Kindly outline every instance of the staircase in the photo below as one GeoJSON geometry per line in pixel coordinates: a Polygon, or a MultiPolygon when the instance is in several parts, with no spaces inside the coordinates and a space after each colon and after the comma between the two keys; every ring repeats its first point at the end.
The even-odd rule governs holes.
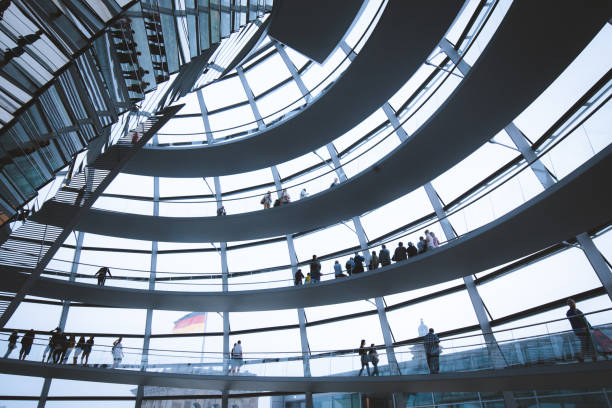
{"type": "MultiPolygon", "coordinates": [[[[25,181],[19,171],[10,171],[6,180],[0,176],[0,184],[19,188],[0,188],[0,226],[13,218],[19,208],[36,196],[36,191],[54,177],[54,173],[65,166],[106,128],[117,122],[120,115],[129,110],[137,110],[145,96],[185,67],[189,70],[188,78],[181,78],[181,89],[172,95],[181,95],[208,70],[210,57],[226,48],[232,54],[236,45],[233,41],[221,41],[248,26],[250,32],[272,8],[272,0],[105,0],[100,10],[92,10],[89,0],[65,0],[61,2],[13,0],[0,22],[18,18],[31,23],[33,33],[24,33],[23,39],[11,38],[20,48],[3,56],[3,73],[11,83],[18,83],[32,98],[10,110],[14,118],[5,123],[0,120],[0,137],[7,136],[5,140],[17,140],[22,148],[15,147],[10,154],[1,154],[6,166],[17,169],[28,165],[24,172],[35,175],[25,181]],[[23,54],[43,64],[46,60],[30,42],[43,36],[56,46],[55,53],[61,54],[63,63],[52,66],[44,65],[46,82],[23,69],[19,55],[23,54]]],[[[158,106],[158,110],[172,103],[176,98],[171,96],[158,106]]]]}
{"type": "Polygon", "coordinates": [[[151,139],[156,132],[184,106],[177,105],[165,109],[157,115],[152,116],[140,125],[136,131],[141,135],[136,143],[130,143],[131,149],[123,150],[120,155],[112,155],[113,146],[98,157],[96,161],[74,177],[67,184],[59,190],[54,198],[46,202],[39,212],[34,215],[19,228],[12,232],[8,239],[0,248],[0,269],[9,269],[1,266],[19,268],[24,272],[30,272],[28,279],[19,292],[15,294],[13,299],[0,318],[0,327],[4,327],[10,317],[35,281],[40,275],[68,236],[73,230],[83,209],[89,209],[97,199],[109,185],[130,158],[151,139]],[[63,211],[62,216],[64,221],[61,227],[47,225],[44,221],[44,215],[46,211],[52,211],[55,203],[68,203],[72,205],[63,211]],[[103,166],[111,170],[101,170],[94,167],[98,165],[103,166]]]}

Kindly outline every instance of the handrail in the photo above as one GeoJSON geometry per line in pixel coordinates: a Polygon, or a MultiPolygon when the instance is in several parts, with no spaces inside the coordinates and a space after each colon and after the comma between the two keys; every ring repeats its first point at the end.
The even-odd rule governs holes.
{"type": "MultiPolygon", "coordinates": [[[[552,323],[569,321],[567,317],[560,318],[503,329],[493,331],[454,337],[440,337],[440,342],[449,342],[477,337],[482,339],[484,335],[490,334],[494,335],[507,332],[546,325],[552,323]]],[[[309,358],[312,359],[335,356],[351,355],[358,351],[358,348],[349,348],[347,349],[334,349],[310,350],[309,358]]],[[[225,353],[221,351],[199,351],[152,348],[148,348],[147,351],[164,352],[177,352],[193,356],[207,355],[216,356],[223,356],[225,353]]],[[[303,351],[275,351],[242,352],[243,354],[256,356],[257,355],[267,355],[272,353],[276,355],[294,355],[300,359],[303,359],[303,351]]],[[[495,340],[499,343],[503,343],[519,340],[536,338],[554,334],[562,334],[574,331],[571,329],[544,334],[528,335],[510,339],[502,340],[495,340]]],[[[486,345],[492,343],[485,341],[479,341],[475,343],[465,344],[453,346],[444,346],[444,349],[458,349],[486,345]]],[[[400,341],[393,345],[393,349],[424,344],[421,337],[418,341],[412,341],[408,343],[404,343],[400,341]]],[[[589,316],[612,311],[612,307],[584,313],[583,316],[589,316]]],[[[136,353],[129,353],[140,355],[143,349],[139,347],[134,347],[124,346],[123,350],[136,350],[140,352],[136,353]]],[[[0,330],[0,336],[7,336],[16,329],[8,329],[4,328],[0,330]]],[[[76,332],[75,336],[89,337],[91,333],[81,332],[76,332]]],[[[49,341],[37,342],[35,338],[34,344],[41,346],[46,346],[49,341]]],[[[36,334],[49,335],[54,333],[50,331],[37,331],[36,334]]],[[[151,354],[149,352],[148,356],[162,356],[177,357],[177,355],[151,354]]],[[[112,345],[95,345],[100,348],[108,349],[112,348],[112,345]]],[[[605,326],[612,326],[612,322],[594,326],[595,328],[605,326]]],[[[384,350],[386,345],[376,345],[375,349],[380,350],[384,350]]],[[[395,354],[412,353],[412,351],[399,351],[395,350],[395,354]]],[[[19,328],[18,333],[25,333],[27,330],[19,328]]],[[[74,333],[64,331],[63,335],[69,335],[74,333]]],[[[0,342],[9,342],[4,338],[0,338],[0,342]]]]}

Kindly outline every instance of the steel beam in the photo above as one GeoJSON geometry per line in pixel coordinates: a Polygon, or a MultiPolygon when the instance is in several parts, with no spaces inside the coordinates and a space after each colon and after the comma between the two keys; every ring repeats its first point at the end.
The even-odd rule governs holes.
{"type": "Polygon", "coordinates": [[[266,127],[258,108],[256,104],[254,94],[250,87],[246,78],[242,67],[237,67],[236,69],[240,80],[242,84],[251,108],[258,125],[258,129],[261,130],[265,129],[266,127]]]}
{"type": "MultiPolygon", "coordinates": [[[[507,365],[492,330],[485,306],[475,284],[474,280],[472,276],[466,276],[463,279],[475,313],[481,329],[493,367],[496,369],[502,369],[507,365]]],[[[424,185],[426,193],[440,223],[446,239],[450,240],[458,237],[446,216],[443,204],[440,198],[432,184],[429,182],[424,185]]],[[[508,408],[515,408],[518,406],[515,400],[512,392],[504,391],[503,393],[505,406],[508,408]]]]}

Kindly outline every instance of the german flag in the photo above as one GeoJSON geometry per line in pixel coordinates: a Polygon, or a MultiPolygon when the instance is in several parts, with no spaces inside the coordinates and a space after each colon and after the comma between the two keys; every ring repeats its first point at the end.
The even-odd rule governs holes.
{"type": "Polygon", "coordinates": [[[197,313],[190,313],[184,316],[180,319],[174,322],[173,333],[186,333],[203,332],[206,318],[206,313],[199,312],[197,313]]]}

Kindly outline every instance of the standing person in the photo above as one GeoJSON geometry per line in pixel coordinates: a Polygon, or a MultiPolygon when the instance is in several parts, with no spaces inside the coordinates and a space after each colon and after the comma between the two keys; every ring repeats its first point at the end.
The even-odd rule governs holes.
{"type": "Polygon", "coordinates": [[[235,368],[236,368],[235,372],[238,373],[240,372],[240,369],[243,364],[243,352],[241,342],[241,340],[238,340],[234,348],[234,352],[235,368]]]}
{"type": "Polygon", "coordinates": [[[55,333],[51,336],[54,338],[52,339],[53,343],[53,363],[56,364],[61,361],[61,357],[64,349],[65,339],[61,329],[57,328],[55,333]]]}
{"type": "Polygon", "coordinates": [[[73,361],[73,365],[76,365],[78,361],[78,358],[84,350],[85,346],[85,338],[84,336],[80,336],[78,343],[77,343],[75,348],[73,361]]]}
{"type": "Polygon", "coordinates": [[[269,190],[264,196],[261,201],[260,203],[263,204],[265,210],[270,208],[272,203],[271,193],[269,190]]]}
{"type": "Polygon", "coordinates": [[[302,285],[304,276],[301,270],[302,269],[298,269],[295,274],[294,279],[294,284],[295,286],[302,285]]]}
{"type": "Polygon", "coordinates": [[[224,216],[226,215],[226,211],[223,205],[221,206],[217,209],[217,216],[224,216]]]}
{"type": "Polygon", "coordinates": [[[379,260],[382,267],[383,267],[387,266],[391,264],[390,252],[389,251],[386,247],[387,246],[383,244],[381,249],[379,252],[379,260]]]}
{"type": "Polygon", "coordinates": [[[237,343],[234,343],[234,344],[230,352],[230,362],[228,372],[228,374],[234,373],[236,368],[235,365],[236,363],[234,357],[235,350],[237,343]]]}
{"type": "Polygon", "coordinates": [[[81,357],[81,364],[83,365],[87,365],[88,363],[88,359],[92,350],[94,343],[94,337],[92,336],[85,342],[85,346],[83,348],[83,353],[81,357]]]}
{"type": "Polygon", "coordinates": [[[283,189],[281,195],[280,199],[280,203],[281,205],[290,203],[290,197],[286,189],[283,189]]]}
{"type": "Polygon", "coordinates": [[[354,259],[352,257],[346,262],[345,266],[348,276],[351,276],[353,272],[354,263],[354,259]]]}
{"type": "Polygon", "coordinates": [[[402,242],[398,242],[398,246],[395,250],[392,260],[396,262],[400,262],[407,259],[407,251],[402,242]]]}
{"type": "Polygon", "coordinates": [[[22,344],[21,349],[19,355],[19,359],[24,361],[29,354],[35,338],[35,334],[34,329],[30,329],[30,330],[26,332],[22,338],[21,343],[22,344]]]}
{"type": "Polygon", "coordinates": [[[123,352],[123,348],[121,342],[123,337],[119,337],[118,339],[114,341],[113,346],[111,350],[113,358],[113,364],[112,368],[117,368],[121,362],[124,356],[123,352]]]}
{"type": "Polygon", "coordinates": [[[112,276],[108,267],[104,266],[99,269],[94,276],[95,277],[96,277],[98,282],[98,286],[104,286],[107,275],[111,277],[113,277],[112,276]]]}
{"type": "Polygon", "coordinates": [[[362,339],[361,342],[359,349],[360,363],[361,361],[361,368],[358,375],[359,377],[362,374],[364,367],[367,369],[368,376],[370,376],[369,363],[368,349],[365,347],[366,341],[365,339],[362,339]]]}
{"type": "Polygon", "coordinates": [[[355,255],[353,259],[354,265],[352,269],[352,274],[360,273],[364,272],[364,264],[363,266],[364,258],[357,252],[355,252],[355,255]]]}
{"type": "Polygon", "coordinates": [[[411,258],[417,255],[418,254],[418,250],[417,249],[412,242],[410,242],[408,243],[407,252],[408,258],[411,258]]]}
{"type": "Polygon", "coordinates": [[[332,188],[338,184],[338,182],[339,182],[337,177],[335,178],[334,179],[332,183],[331,182],[330,188],[332,188]]]}
{"type": "Polygon", "coordinates": [[[375,250],[371,252],[371,257],[368,269],[371,270],[377,269],[379,264],[379,260],[375,250]]]}
{"type": "Polygon", "coordinates": [[[18,333],[15,329],[11,334],[8,339],[8,343],[7,350],[3,358],[7,358],[16,347],[16,345],[18,338],[18,333]]]}
{"type": "Polygon", "coordinates": [[[440,243],[438,239],[435,235],[433,231],[431,233],[432,241],[434,248],[436,248],[440,246],[440,243]]]}
{"type": "Polygon", "coordinates": [[[307,194],[306,188],[303,188],[300,193],[300,199],[302,199],[308,197],[308,192],[307,194]]]}
{"type": "Polygon", "coordinates": [[[419,254],[423,253],[427,251],[427,243],[423,237],[421,235],[419,238],[419,242],[417,243],[418,253],[419,254]]]}
{"type": "Polygon", "coordinates": [[[430,231],[429,230],[425,230],[425,240],[427,248],[427,250],[434,249],[435,247],[433,242],[433,238],[430,231]]]}
{"type": "Polygon", "coordinates": [[[305,278],[304,283],[305,284],[310,284],[311,282],[311,274],[312,273],[308,272],[305,278]]]}
{"type": "Polygon", "coordinates": [[[334,270],[335,278],[347,277],[344,275],[340,264],[338,260],[335,260],[334,266],[334,270]]]}
{"type": "Polygon", "coordinates": [[[71,334],[66,344],[66,351],[64,355],[63,354],[62,363],[65,363],[64,364],[69,360],[70,356],[76,345],[76,339],[74,333],[72,336],[71,334]]]}
{"type": "Polygon", "coordinates": [[[378,367],[379,358],[374,343],[372,343],[369,350],[369,359],[372,363],[374,370],[373,368],[372,376],[379,376],[379,372],[378,367]]]}
{"type": "Polygon", "coordinates": [[[577,308],[574,300],[570,298],[567,302],[569,308],[566,313],[568,319],[575,334],[579,339],[581,346],[581,352],[578,358],[579,362],[584,362],[585,356],[591,354],[593,362],[597,360],[597,353],[593,344],[593,340],[590,332],[591,326],[582,312],[577,308]]]}
{"type": "Polygon", "coordinates": [[[434,329],[430,328],[428,333],[424,337],[424,345],[427,361],[428,366],[431,374],[437,374],[439,371],[439,356],[440,352],[439,347],[439,340],[438,336],[434,333],[434,329]]]}
{"type": "Polygon", "coordinates": [[[53,347],[52,336],[50,336],[48,342],[48,343],[44,351],[43,356],[41,361],[44,362],[47,357],[47,362],[51,359],[53,347]],[[47,356],[48,354],[48,358],[47,356]]]}
{"type": "Polygon", "coordinates": [[[320,282],[321,276],[321,265],[319,261],[318,260],[316,255],[313,255],[313,257],[310,263],[310,272],[311,280],[314,284],[320,282]]]}

